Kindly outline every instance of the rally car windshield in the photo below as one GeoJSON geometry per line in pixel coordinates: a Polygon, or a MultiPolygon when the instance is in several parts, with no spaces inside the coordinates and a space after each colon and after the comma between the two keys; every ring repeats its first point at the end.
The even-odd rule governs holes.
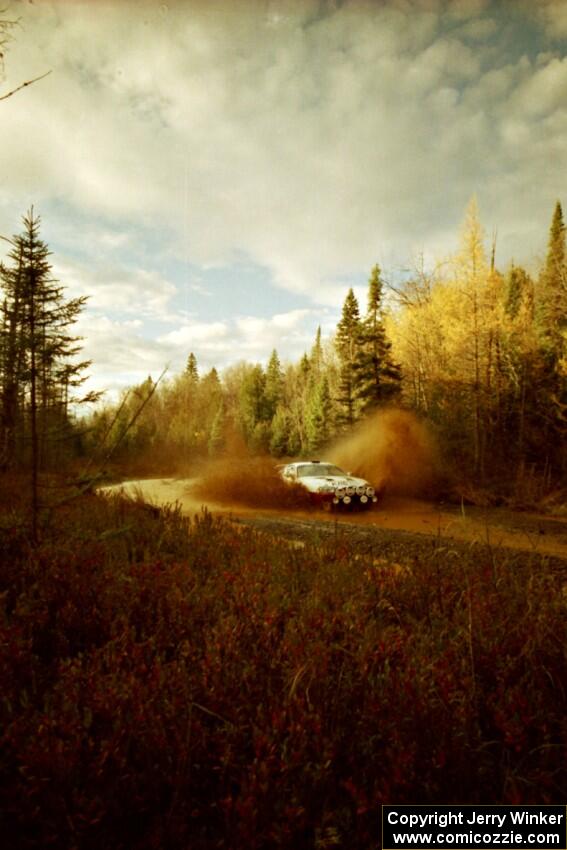
{"type": "Polygon", "coordinates": [[[335,476],[344,476],[345,472],[338,467],[331,464],[306,464],[297,467],[297,476],[300,478],[304,477],[335,476]]]}

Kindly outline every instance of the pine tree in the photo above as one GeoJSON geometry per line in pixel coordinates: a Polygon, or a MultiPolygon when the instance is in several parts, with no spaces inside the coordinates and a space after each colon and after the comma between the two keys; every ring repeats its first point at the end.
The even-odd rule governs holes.
{"type": "Polygon", "coordinates": [[[198,368],[197,364],[197,360],[193,352],[191,352],[188,357],[188,358],[185,370],[185,374],[192,384],[196,384],[199,380],[198,368]]]}
{"type": "Polygon", "coordinates": [[[329,440],[332,432],[332,404],[327,377],[323,376],[316,385],[307,410],[306,421],[307,451],[311,453],[315,452],[329,440]]]}
{"type": "Polygon", "coordinates": [[[523,268],[512,265],[506,277],[505,298],[504,308],[506,319],[503,347],[504,372],[506,383],[505,390],[503,424],[501,439],[502,452],[515,459],[519,478],[522,477],[527,457],[533,458],[533,449],[537,446],[536,456],[540,454],[541,424],[538,396],[544,369],[535,323],[534,282],[523,268]]]}
{"type": "Polygon", "coordinates": [[[60,444],[61,431],[69,423],[69,404],[95,400],[91,392],[83,398],[73,396],[73,391],[85,381],[83,373],[91,361],[77,362],[75,358],[81,349],[80,339],[68,332],[87,302],[85,297],[68,300],[64,299],[64,287],[52,277],[48,247],[39,238],[39,220],[32,211],[23,218],[24,232],[12,239],[11,264],[0,267],[0,275],[4,291],[2,347],[2,441],[11,461],[25,460],[17,446],[16,429],[23,429],[26,419],[30,430],[31,452],[46,457],[51,432],[55,432],[60,444]]]}
{"type": "Polygon", "coordinates": [[[361,333],[361,325],[359,305],[351,287],[348,292],[343,307],[341,319],[337,327],[335,343],[340,362],[340,371],[337,402],[338,400],[341,422],[350,427],[358,417],[358,407],[356,401],[356,378],[355,365],[359,349],[361,333]]]}
{"type": "Polygon", "coordinates": [[[47,463],[55,438],[59,446],[70,425],[70,404],[96,400],[97,394],[88,392],[83,398],[73,396],[73,390],[84,382],[83,372],[90,365],[90,361],[77,362],[75,358],[81,349],[80,338],[72,335],[69,329],[76,321],[86,302],[86,297],[65,300],[63,286],[52,277],[48,246],[39,238],[40,219],[34,215],[33,208],[23,219],[23,233],[11,239],[12,249],[9,254],[10,265],[0,266],[0,277],[4,291],[1,351],[2,355],[1,388],[2,410],[2,464],[27,463],[31,467],[33,535],[38,512],[38,476],[41,466],[47,463]],[[24,448],[29,442],[29,452],[24,448]]]}
{"type": "Polygon", "coordinates": [[[290,425],[288,413],[284,404],[280,404],[277,408],[271,424],[270,453],[277,457],[281,457],[287,454],[289,450],[289,445],[290,425]]]}
{"type": "Polygon", "coordinates": [[[259,425],[265,426],[269,419],[265,393],[266,377],[261,365],[248,366],[239,389],[239,419],[244,436],[250,445],[256,445],[264,439],[264,429],[257,429],[259,425]],[[261,437],[257,436],[261,433],[261,437]]]}
{"type": "Polygon", "coordinates": [[[271,355],[266,372],[264,393],[265,397],[266,411],[266,418],[271,420],[274,416],[278,405],[282,397],[283,385],[283,375],[279,358],[276,350],[274,349],[271,355]]]}
{"type": "Polygon", "coordinates": [[[525,270],[521,267],[512,264],[506,279],[506,302],[505,304],[506,314],[512,319],[516,318],[526,298],[531,298],[533,301],[533,282],[525,270]]]}
{"type": "Polygon", "coordinates": [[[310,358],[311,372],[314,380],[317,381],[321,376],[323,368],[323,351],[321,339],[321,327],[318,325],[315,341],[311,351],[310,358]]]}
{"type": "Polygon", "coordinates": [[[197,438],[197,445],[204,451],[208,451],[208,443],[215,418],[223,401],[223,392],[221,382],[216,368],[212,367],[200,380],[197,386],[195,394],[195,414],[197,438]]]}
{"type": "Polygon", "coordinates": [[[401,371],[399,365],[394,363],[391,351],[391,344],[387,337],[383,319],[382,304],[382,284],[379,265],[374,265],[369,281],[368,304],[367,312],[361,326],[360,340],[354,366],[356,381],[355,393],[363,412],[391,400],[399,394],[401,382],[401,371]]]}
{"type": "Polygon", "coordinates": [[[550,230],[545,266],[539,278],[539,306],[538,311],[544,361],[544,368],[540,385],[540,409],[547,412],[544,438],[549,450],[548,460],[558,464],[563,472],[567,464],[567,453],[565,449],[567,434],[567,269],[566,232],[561,205],[558,200],[555,207],[550,230]]]}
{"type": "Polygon", "coordinates": [[[13,269],[0,264],[0,274],[5,296],[2,308],[2,329],[0,338],[1,348],[0,376],[2,393],[1,403],[0,468],[16,462],[16,431],[20,412],[21,392],[24,364],[24,349],[21,338],[21,329],[24,315],[23,292],[23,247],[20,243],[18,247],[18,257],[14,256],[15,250],[10,254],[15,263],[13,269]]]}
{"type": "Polygon", "coordinates": [[[567,325],[567,278],[566,233],[561,204],[557,200],[550,229],[548,248],[545,265],[539,281],[539,311],[544,343],[554,361],[559,361],[565,353],[567,325]]]}
{"type": "Polygon", "coordinates": [[[295,455],[302,453],[306,448],[307,442],[305,417],[308,398],[312,379],[311,374],[311,361],[305,352],[297,365],[291,366],[286,370],[284,385],[284,398],[288,414],[288,454],[295,455]]]}

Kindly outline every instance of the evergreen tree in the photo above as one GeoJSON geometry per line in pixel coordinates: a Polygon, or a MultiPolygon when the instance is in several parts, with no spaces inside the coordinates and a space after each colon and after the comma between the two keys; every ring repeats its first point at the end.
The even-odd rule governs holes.
{"type": "Polygon", "coordinates": [[[506,276],[505,301],[504,307],[506,319],[502,351],[505,381],[503,397],[503,420],[500,437],[501,452],[515,461],[519,479],[523,476],[526,460],[536,460],[540,452],[541,436],[541,419],[538,397],[544,372],[544,365],[535,322],[534,282],[523,268],[513,265],[506,276]]]}
{"type": "Polygon", "coordinates": [[[315,452],[328,441],[332,433],[332,402],[327,377],[323,376],[319,381],[312,396],[307,410],[306,421],[307,452],[315,452]]]}
{"type": "Polygon", "coordinates": [[[14,264],[13,269],[0,264],[0,274],[5,296],[2,307],[2,328],[0,338],[0,375],[2,395],[0,433],[0,466],[3,467],[16,462],[16,433],[21,404],[25,350],[22,344],[22,327],[24,314],[23,291],[23,246],[19,243],[17,258],[14,250],[11,254],[14,264]]]}
{"type": "Polygon", "coordinates": [[[194,384],[198,382],[199,378],[197,360],[193,352],[191,352],[188,357],[188,358],[185,370],[185,374],[190,381],[190,382],[194,384]]]}
{"type": "Polygon", "coordinates": [[[283,375],[279,358],[275,348],[272,352],[266,371],[264,395],[266,408],[265,414],[267,419],[271,420],[274,416],[278,405],[282,397],[283,385],[283,375]]]}
{"type": "Polygon", "coordinates": [[[351,287],[348,292],[343,307],[341,319],[337,327],[335,343],[340,362],[340,371],[337,401],[339,405],[341,423],[351,427],[358,416],[358,406],[356,400],[356,370],[355,366],[359,350],[362,329],[358,302],[351,287]]]}
{"type": "Polygon", "coordinates": [[[69,404],[95,400],[96,394],[90,393],[83,398],[74,396],[74,390],[84,382],[83,372],[91,363],[87,361],[77,362],[75,358],[81,349],[80,338],[72,335],[69,329],[76,321],[86,302],[86,297],[65,300],[63,286],[52,277],[48,246],[39,238],[39,219],[32,211],[23,218],[24,232],[13,238],[9,259],[12,263],[0,266],[0,278],[4,292],[1,351],[2,447],[3,460],[8,463],[32,461],[32,467],[47,462],[49,443],[53,454],[53,436],[62,446],[62,437],[70,422],[69,404]],[[30,458],[24,448],[28,441],[23,439],[23,429],[29,429],[30,458]]]}
{"type": "Polygon", "coordinates": [[[172,383],[163,386],[160,395],[163,400],[163,420],[160,430],[161,439],[164,445],[164,454],[168,455],[172,454],[181,459],[189,460],[199,447],[203,448],[202,428],[203,414],[201,407],[204,393],[200,386],[197,362],[195,355],[190,353],[184,370],[172,383]]]}
{"type": "Polygon", "coordinates": [[[285,405],[280,403],[277,408],[274,416],[272,420],[271,429],[270,446],[269,444],[270,453],[277,457],[281,457],[287,454],[289,450],[289,442],[290,426],[289,417],[285,405]]]}
{"type": "MultiPolygon", "coordinates": [[[[260,364],[258,364],[247,368],[239,390],[239,417],[242,430],[247,441],[252,445],[258,443],[258,436],[260,432],[257,427],[260,424],[267,424],[269,417],[269,412],[265,394],[266,376],[260,364]]],[[[261,439],[265,439],[263,429],[261,439]]]]}
{"type": "Polygon", "coordinates": [[[305,352],[301,358],[299,364],[299,371],[300,379],[305,383],[308,381],[311,373],[311,363],[308,356],[305,352]]]}
{"type": "Polygon", "coordinates": [[[567,434],[567,271],[566,232],[561,205],[558,200],[555,207],[550,230],[545,266],[539,279],[539,306],[538,310],[544,361],[544,367],[540,383],[540,411],[546,412],[544,437],[549,453],[547,457],[548,461],[557,465],[564,472],[567,465],[567,453],[565,449],[567,434]]]}
{"type": "Polygon", "coordinates": [[[321,338],[321,327],[318,325],[315,341],[311,351],[310,357],[311,371],[314,380],[319,380],[323,367],[323,352],[321,338]]]}
{"type": "Polygon", "coordinates": [[[65,434],[70,435],[71,422],[69,404],[96,400],[97,394],[89,393],[82,398],[73,396],[73,390],[86,380],[82,373],[90,365],[89,361],[77,362],[75,358],[81,349],[80,338],[70,334],[70,328],[76,321],[86,302],[86,297],[65,300],[63,286],[52,277],[48,246],[39,238],[39,219],[32,210],[23,219],[23,232],[11,239],[10,264],[0,266],[0,278],[3,291],[1,353],[1,445],[0,460],[3,466],[18,463],[30,464],[32,480],[32,513],[34,538],[38,506],[38,474],[41,466],[54,459],[53,445],[61,447],[65,434]]]}
{"type": "Polygon", "coordinates": [[[545,265],[539,283],[539,310],[544,344],[553,360],[557,362],[566,354],[567,310],[567,272],[565,227],[561,205],[558,200],[555,207],[550,230],[547,255],[545,265]]]}
{"type": "Polygon", "coordinates": [[[515,319],[526,299],[531,298],[533,302],[533,282],[525,270],[521,267],[516,266],[512,264],[506,279],[506,300],[505,307],[506,313],[511,319],[515,319]]]}
{"type": "Polygon", "coordinates": [[[220,379],[216,368],[212,367],[209,372],[200,379],[195,396],[195,409],[196,429],[198,436],[197,441],[203,451],[208,451],[208,444],[213,424],[223,401],[223,391],[220,379]]]}
{"type": "Polygon", "coordinates": [[[311,364],[308,356],[304,353],[298,365],[288,367],[285,376],[284,399],[288,414],[288,454],[295,455],[302,453],[305,449],[307,443],[305,421],[306,408],[311,384],[311,364]]]}
{"type": "Polygon", "coordinates": [[[360,340],[355,359],[354,372],[356,380],[355,391],[356,398],[360,401],[361,410],[365,411],[389,401],[400,393],[401,377],[400,367],[393,361],[390,342],[387,338],[382,311],[382,283],[379,266],[375,265],[372,270],[369,282],[368,303],[367,313],[361,325],[360,340]]]}

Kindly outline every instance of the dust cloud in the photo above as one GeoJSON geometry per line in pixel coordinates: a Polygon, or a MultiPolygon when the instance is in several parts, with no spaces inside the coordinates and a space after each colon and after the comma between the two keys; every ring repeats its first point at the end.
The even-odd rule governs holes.
{"type": "Polygon", "coordinates": [[[196,497],[226,505],[239,505],[262,508],[305,508],[311,505],[307,491],[299,485],[286,483],[280,476],[277,466],[278,462],[274,458],[266,456],[235,456],[230,454],[206,464],[200,472],[200,478],[195,484],[192,491],[196,497]]]}
{"type": "Polygon", "coordinates": [[[426,424],[410,411],[394,408],[377,412],[331,446],[325,456],[352,474],[368,479],[378,491],[408,496],[433,496],[442,477],[442,466],[439,452],[433,434],[426,424]]]}
{"type": "MultiPolygon", "coordinates": [[[[440,477],[441,464],[433,435],[426,425],[410,412],[399,409],[386,409],[373,415],[321,453],[321,459],[332,461],[353,474],[367,479],[379,493],[385,492],[405,496],[431,496],[440,477]]],[[[251,456],[241,440],[229,447],[221,458],[207,462],[197,472],[198,476],[191,489],[193,497],[226,506],[241,506],[251,508],[304,509],[313,507],[308,492],[301,485],[287,483],[280,477],[277,459],[267,456],[251,456]]]]}

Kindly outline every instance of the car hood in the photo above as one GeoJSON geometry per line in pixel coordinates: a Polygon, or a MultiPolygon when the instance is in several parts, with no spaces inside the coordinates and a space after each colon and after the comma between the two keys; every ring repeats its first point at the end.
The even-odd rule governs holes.
{"type": "Polygon", "coordinates": [[[325,485],[329,485],[333,487],[345,487],[349,486],[354,487],[363,486],[367,487],[371,485],[364,479],[344,475],[346,476],[309,476],[297,478],[297,482],[306,488],[309,492],[318,492],[321,487],[325,485]]]}

